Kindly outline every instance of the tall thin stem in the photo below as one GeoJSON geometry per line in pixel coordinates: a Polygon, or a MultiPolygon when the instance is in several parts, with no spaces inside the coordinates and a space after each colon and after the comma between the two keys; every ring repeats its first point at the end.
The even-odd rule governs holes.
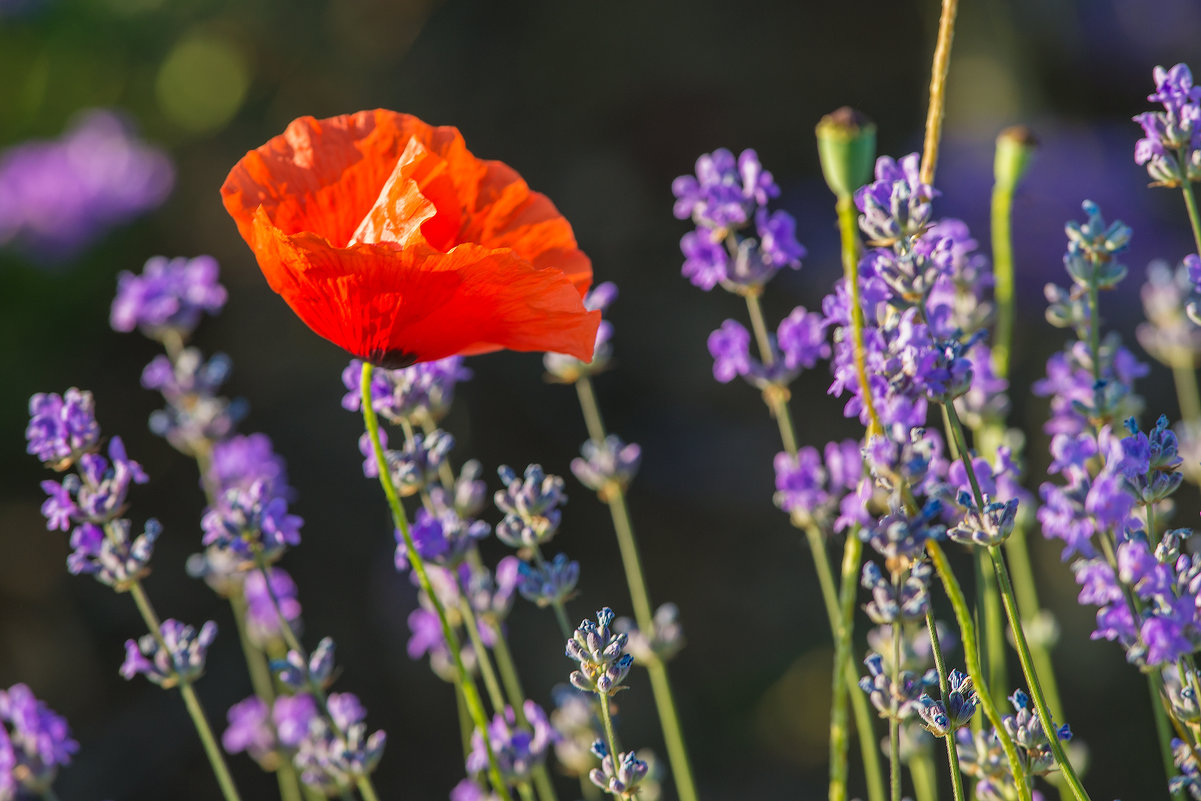
{"type": "MultiPolygon", "coordinates": [[[[364,363],[361,376],[361,402],[366,431],[371,442],[378,468],[379,480],[390,508],[394,524],[401,533],[406,546],[408,557],[421,588],[426,594],[437,615],[447,647],[460,680],[464,701],[475,727],[486,734],[488,723],[481,698],[462,661],[460,641],[449,621],[444,607],[433,588],[424,562],[413,540],[406,514],[391,478],[390,469],[381,443],[378,419],[372,404],[371,379],[374,368],[370,363],[364,363]]],[[[483,739],[489,762],[489,776],[495,792],[505,801],[512,801],[512,797],[499,769],[489,738],[485,735],[483,739]]]]}
{"type": "Polygon", "coordinates": [[[1191,181],[1185,180],[1182,184],[1182,190],[1187,211],[1191,227],[1198,253],[1201,253],[1201,217],[1191,181]]]}
{"type": "MultiPolygon", "coordinates": [[[[940,643],[932,606],[927,606],[926,622],[930,637],[932,650],[938,675],[941,698],[945,706],[949,697],[948,672],[940,643]]],[[[965,801],[962,777],[955,738],[955,731],[948,731],[944,738],[946,744],[950,774],[955,801],[965,801]]]]}
{"type": "MultiPolygon", "coordinates": [[[[223,795],[229,801],[240,801],[239,794],[190,679],[177,674],[179,681],[177,686],[200,739],[223,795]]],[[[140,582],[135,580],[130,587],[130,593],[144,621],[159,647],[166,654],[173,654],[164,639],[161,630],[161,623],[150,602],[140,582]]]]}
{"type": "Polygon", "coordinates": [[[936,540],[927,540],[926,549],[951,603],[962,637],[965,665],[976,686],[980,703],[1004,750],[1021,801],[1032,801],[1030,783],[1012,738],[1003,726],[1001,715],[989,692],[986,675],[981,664],[974,623],[960,584],[951,569],[944,552],[936,540]]]}
{"type": "Polygon", "coordinates": [[[932,63],[929,93],[929,106],[927,112],[920,177],[921,183],[932,184],[937,163],[946,98],[946,85],[957,12],[958,0],[943,0],[935,49],[932,63]]]}
{"type": "MultiPolygon", "coordinates": [[[[698,801],[696,786],[666,666],[661,660],[655,659],[646,663],[672,774],[681,801],[698,801]]],[[[635,619],[640,630],[647,632],[653,631],[653,612],[624,491],[620,486],[615,485],[605,492],[603,498],[609,508],[635,615],[635,619]]],[[[605,441],[606,433],[590,380],[585,374],[575,382],[582,412],[591,440],[599,446],[605,441]]]]}
{"type": "Polygon", "coordinates": [[[858,278],[858,263],[861,249],[855,205],[851,195],[838,197],[836,207],[840,234],[842,260],[850,307],[849,311],[854,352],[854,362],[861,392],[861,400],[868,417],[867,430],[868,437],[884,433],[873,399],[869,378],[866,370],[864,335],[865,322],[858,278]]]}

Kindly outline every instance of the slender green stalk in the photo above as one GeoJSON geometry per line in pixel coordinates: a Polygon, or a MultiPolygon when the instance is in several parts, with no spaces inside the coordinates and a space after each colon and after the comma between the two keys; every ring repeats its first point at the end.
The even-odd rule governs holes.
{"type": "Polygon", "coordinates": [[[982,668],[972,616],[961,587],[937,541],[927,540],[926,549],[950,601],[961,632],[964,650],[965,665],[976,686],[980,703],[1004,750],[1021,801],[1032,801],[1030,783],[1012,738],[1003,726],[1001,715],[989,692],[985,673],[982,668]]]}
{"type": "Polygon", "coordinates": [[[1172,372],[1182,419],[1187,423],[1194,424],[1201,423],[1201,396],[1198,391],[1196,370],[1192,366],[1176,364],[1172,368],[1172,372]]]}
{"type": "MultiPolygon", "coordinates": [[[[565,641],[571,638],[573,633],[573,629],[568,620],[566,610],[565,603],[561,600],[555,599],[551,605],[562,637],[565,641]]],[[[544,568],[547,563],[537,543],[533,543],[532,549],[535,560],[539,568],[544,568]]]]}
{"type": "MultiPolygon", "coordinates": [[[[697,801],[698,797],[694,777],[666,667],[662,661],[655,659],[646,664],[671,769],[680,801],[697,801]]],[[[636,540],[623,489],[615,484],[602,495],[609,508],[637,624],[641,631],[649,632],[653,630],[653,614],[636,540]]],[[[590,380],[587,376],[582,376],[575,382],[582,412],[591,440],[598,445],[604,442],[606,433],[590,380]]],[[[564,625],[565,614],[559,625],[564,625]]],[[[607,716],[607,709],[601,711],[607,716]]]]}
{"type": "MultiPolygon", "coordinates": [[[[932,607],[928,605],[926,615],[926,623],[930,635],[932,650],[939,679],[941,700],[946,704],[949,694],[948,672],[938,636],[936,623],[932,607]]],[[[943,738],[946,744],[950,774],[955,801],[965,801],[965,797],[960,766],[955,738],[955,731],[950,731],[943,738]]]]}
{"type": "MultiPolygon", "coordinates": [[[[1168,719],[1168,715],[1164,707],[1162,689],[1162,674],[1159,670],[1146,675],[1154,715],[1156,732],[1160,747],[1161,756],[1166,776],[1169,781],[1176,776],[1177,771],[1173,757],[1171,724],[1168,719]]],[[[1172,794],[1176,801],[1181,801],[1184,797],[1182,789],[1172,794]]]]}
{"type": "MultiPolygon", "coordinates": [[[[210,726],[190,680],[177,674],[179,681],[177,686],[200,739],[223,795],[229,801],[240,801],[240,797],[210,726]]],[[[161,633],[161,623],[152,606],[140,582],[135,580],[130,587],[130,593],[144,621],[159,647],[166,654],[172,653],[161,633]]]]}
{"type": "MultiPolygon", "coordinates": [[[[1000,546],[992,545],[988,549],[999,584],[1002,601],[1018,653],[1020,663],[1041,723],[1048,735],[1048,739],[1052,752],[1065,780],[1079,801],[1088,801],[1089,797],[1070,762],[1055,731],[1052,718],[1024,632],[1012,585],[1000,546]]],[[[974,501],[979,508],[984,508],[984,499],[971,460],[967,455],[964,430],[953,404],[946,404],[952,429],[963,458],[962,462],[973,492],[974,501]]]]}
{"type": "Polygon", "coordinates": [[[958,4],[958,0],[943,0],[935,51],[933,58],[929,91],[929,105],[926,120],[920,177],[921,183],[932,184],[936,168],[945,106],[946,86],[958,4]]]}
{"type": "Polygon", "coordinates": [[[597,693],[599,701],[598,706],[600,713],[608,751],[614,767],[620,764],[617,747],[617,743],[609,707],[609,697],[603,693],[597,693]]]}
{"type": "Polygon", "coordinates": [[[850,700],[859,742],[869,801],[883,801],[885,794],[884,783],[876,737],[874,720],[866,696],[861,692],[856,692],[858,685],[858,674],[852,659],[852,634],[862,548],[862,543],[855,529],[849,534],[842,567],[840,597],[842,627],[836,639],[836,654],[839,647],[843,649],[842,667],[846,689],[843,697],[850,700]]]}
{"type": "MultiPolygon", "coordinates": [[[[447,616],[446,611],[433,589],[423,560],[413,541],[406,515],[392,480],[380,438],[379,422],[371,402],[371,378],[374,367],[369,363],[364,363],[361,376],[361,390],[363,417],[378,467],[379,479],[391,511],[394,524],[401,533],[406,546],[408,557],[421,588],[427,595],[438,617],[445,641],[460,679],[464,701],[475,727],[485,733],[488,723],[480,696],[462,661],[460,642],[447,616]]],[[[489,761],[489,777],[495,791],[505,801],[513,801],[499,768],[488,737],[483,738],[489,761]]]]}
{"type": "MultiPolygon", "coordinates": [[[[764,390],[764,397],[773,417],[777,420],[782,442],[787,452],[794,455],[797,451],[797,442],[787,405],[788,391],[783,387],[773,385],[764,390]]],[[[765,365],[771,367],[775,358],[764,319],[758,293],[747,293],[745,297],[753,332],[757,340],[761,358],[765,365]]]]}
{"type": "Polygon", "coordinates": [[[883,431],[873,400],[865,362],[864,328],[865,322],[858,279],[858,263],[861,247],[857,224],[857,214],[852,196],[848,194],[838,197],[836,206],[841,242],[841,250],[844,273],[849,295],[851,330],[854,347],[854,360],[861,390],[861,398],[868,416],[867,436],[880,435],[883,431]]]}
{"type": "MultiPolygon", "coordinates": [[[[460,598],[459,611],[464,620],[464,627],[477,657],[477,662],[484,685],[493,708],[493,713],[502,714],[506,706],[504,694],[502,691],[488,651],[481,638],[478,629],[478,620],[471,606],[460,589],[460,598]]],[[[522,696],[518,696],[512,700],[516,706],[520,706],[522,696]]]]}
{"type": "MultiPolygon", "coordinates": [[[[892,655],[889,718],[890,795],[891,801],[901,801],[902,795],[898,699],[899,678],[901,670],[901,642],[904,635],[899,618],[892,622],[892,655]]],[[[894,592],[896,597],[900,597],[899,589],[901,576],[898,572],[893,577],[894,592]]]]}
{"type": "Polygon", "coordinates": [[[1182,182],[1182,190],[1187,211],[1191,227],[1198,253],[1201,253],[1201,213],[1199,213],[1198,207],[1191,181],[1186,180],[1182,182]]]}
{"type": "Polygon", "coordinates": [[[910,757],[908,764],[909,771],[914,787],[914,796],[917,801],[938,801],[938,782],[932,759],[929,753],[919,752],[910,757]]]}
{"type": "Polygon", "coordinates": [[[1000,378],[1008,380],[1012,347],[1015,313],[1014,295],[1015,287],[1012,236],[1012,208],[1015,183],[998,181],[994,186],[991,201],[991,226],[994,284],[993,292],[996,311],[995,329],[992,340],[992,364],[994,372],[1000,378]]]}
{"type": "MultiPolygon", "coordinates": [[[[263,651],[249,639],[246,622],[247,603],[240,584],[229,599],[255,695],[265,703],[268,709],[272,708],[275,697],[275,690],[268,663],[263,651]]],[[[282,801],[301,801],[301,788],[298,776],[290,760],[282,759],[275,770],[282,801]]],[[[267,725],[275,732],[274,720],[268,715],[267,725]]]]}
{"type": "Polygon", "coordinates": [[[465,760],[471,751],[471,738],[473,731],[473,724],[464,699],[460,680],[457,675],[454,679],[454,686],[459,725],[462,750],[465,760]]]}
{"type": "Polygon", "coordinates": [[[1021,622],[1008,572],[999,546],[989,546],[989,553],[993,560],[1000,586],[1003,604],[1010,624],[1022,669],[1027,681],[1030,692],[1053,754],[1064,778],[1078,801],[1091,801],[1074,769],[1058,737],[1056,731],[1026,639],[1021,622]]]}
{"type": "MultiPolygon", "coordinates": [[[[280,601],[270,582],[269,567],[259,550],[255,555],[255,564],[264,579],[265,588],[275,610],[281,635],[289,649],[299,655],[306,665],[309,661],[309,655],[300,642],[290,623],[284,615],[280,601]]],[[[337,737],[344,738],[345,734],[335,719],[328,705],[328,697],[320,683],[313,680],[305,671],[308,682],[308,689],[316,701],[322,715],[337,737]]],[[[364,801],[378,801],[371,779],[364,775],[356,775],[354,781],[364,801]]]]}

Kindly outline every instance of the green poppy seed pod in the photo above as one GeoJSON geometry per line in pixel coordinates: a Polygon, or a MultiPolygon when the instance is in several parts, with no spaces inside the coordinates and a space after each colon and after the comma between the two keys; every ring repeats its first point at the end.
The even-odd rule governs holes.
{"type": "Polygon", "coordinates": [[[829,187],[840,198],[851,196],[855,190],[870,180],[875,159],[876,139],[876,126],[871,120],[861,113],[849,107],[843,107],[822,117],[816,128],[819,158],[824,176],[829,187]]]}
{"type": "Polygon", "coordinates": [[[1038,146],[1038,141],[1031,130],[1024,126],[1013,126],[1003,130],[997,137],[994,166],[994,178],[998,187],[1004,190],[1012,191],[1024,175],[1029,166],[1031,158],[1038,146]]]}

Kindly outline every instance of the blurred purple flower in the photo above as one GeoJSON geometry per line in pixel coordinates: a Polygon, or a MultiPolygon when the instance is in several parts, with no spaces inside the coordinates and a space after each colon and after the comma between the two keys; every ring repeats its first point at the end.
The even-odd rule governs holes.
{"type": "Polygon", "coordinates": [[[226,290],[218,281],[218,264],[212,256],[204,255],[189,259],[155,256],[146,261],[141,275],[123,270],[118,277],[118,289],[111,308],[110,324],[116,331],[131,332],[137,327],[150,338],[159,339],[169,331],[176,331],[184,340],[192,333],[204,312],[215,314],[221,310],[227,298],[226,290]]]}
{"type": "Polygon", "coordinates": [[[136,138],[131,126],[113,111],[93,110],[82,113],[57,140],[35,140],[14,146],[0,155],[0,245],[12,244],[26,252],[48,261],[66,260],[81,251],[113,227],[129,221],[163,203],[173,186],[174,170],[165,152],[136,138]]]}

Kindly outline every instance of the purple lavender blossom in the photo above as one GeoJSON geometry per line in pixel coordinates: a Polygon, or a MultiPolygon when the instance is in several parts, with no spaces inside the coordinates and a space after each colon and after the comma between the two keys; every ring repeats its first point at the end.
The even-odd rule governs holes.
{"type": "Polygon", "coordinates": [[[523,478],[518,476],[509,466],[501,466],[497,472],[506,486],[494,495],[495,505],[506,515],[496,528],[496,536],[505,544],[515,548],[544,544],[554,536],[561,520],[561,511],[559,507],[568,500],[564,491],[565,483],[561,477],[544,473],[540,465],[531,464],[526,467],[523,478]]]}
{"type": "Polygon", "coordinates": [[[134,583],[149,574],[153,546],[161,532],[161,526],[155,518],[147,520],[143,533],[136,537],[131,536],[129,520],[117,519],[107,524],[107,532],[91,522],[82,523],[72,531],[70,542],[72,550],[67,559],[68,570],[73,574],[90,574],[102,583],[120,592],[128,590],[134,583]]]}
{"type": "Polygon", "coordinates": [[[150,414],[149,425],[152,432],[163,437],[180,452],[195,457],[214,443],[222,441],[231,435],[237,422],[246,412],[245,404],[222,397],[218,393],[231,372],[231,361],[223,354],[216,354],[206,360],[198,349],[189,347],[181,350],[174,359],[162,354],[155,357],[143,370],[141,381],[144,388],[161,392],[168,405],[150,414]]]}
{"type": "Polygon", "coordinates": [[[855,203],[861,214],[860,226],[872,241],[880,243],[890,243],[904,236],[914,236],[921,233],[930,220],[931,202],[939,193],[930,186],[921,182],[919,175],[920,156],[915,152],[904,157],[898,162],[887,156],[878,157],[875,168],[875,181],[859,189],[855,194],[855,203]]]}
{"type": "Polygon", "coordinates": [[[679,607],[671,602],[660,605],[654,612],[649,629],[640,630],[634,620],[627,617],[618,618],[614,623],[614,629],[628,636],[627,649],[637,664],[648,665],[667,662],[682,650],[685,644],[683,627],[679,620],[679,607]]]}
{"type": "Polygon", "coordinates": [[[67,721],[35,697],[27,684],[15,684],[6,691],[0,691],[0,797],[13,798],[21,796],[22,791],[41,796],[52,785],[59,768],[70,763],[80,745],[71,737],[67,721]]]}
{"type": "Polygon", "coordinates": [[[349,693],[333,693],[328,696],[328,708],[337,730],[332,729],[322,716],[313,718],[306,736],[298,745],[294,763],[301,773],[301,779],[305,784],[318,790],[336,793],[341,789],[370,774],[378,766],[386,741],[386,735],[381,729],[367,735],[366,711],[356,697],[349,693]]]}
{"type": "Polygon", "coordinates": [[[313,696],[306,693],[300,693],[292,696],[281,695],[276,698],[272,711],[272,718],[278,738],[279,745],[286,749],[296,749],[307,734],[312,720],[318,716],[317,704],[313,696]]]}
{"type": "Polygon", "coordinates": [[[218,264],[211,256],[170,259],[157,255],[147,261],[140,276],[124,270],[118,276],[118,291],[111,308],[110,323],[115,331],[129,332],[137,328],[150,338],[162,341],[169,337],[186,340],[198,324],[203,313],[217,314],[228,298],[225,289],[218,281],[218,264]]]}
{"type": "Polygon", "coordinates": [[[321,639],[310,655],[306,655],[301,651],[289,650],[283,660],[275,662],[272,666],[281,682],[287,687],[297,692],[326,687],[332,682],[335,665],[335,644],[332,638],[326,637],[321,639]]]}
{"type": "Polygon", "coordinates": [[[297,596],[298,592],[295,582],[286,571],[278,567],[271,567],[268,571],[270,578],[270,586],[262,571],[257,570],[246,573],[243,585],[247,607],[246,612],[247,635],[252,642],[264,648],[268,643],[279,642],[284,638],[282,617],[294,633],[299,630],[301,606],[297,596]]]}
{"type": "Polygon", "coordinates": [[[634,443],[625,444],[617,435],[609,435],[601,444],[589,439],[581,447],[581,456],[572,460],[571,469],[576,478],[587,487],[599,493],[604,500],[613,487],[624,490],[636,474],[640,465],[641,457],[641,447],[634,443]]]}
{"type": "Polygon", "coordinates": [[[276,740],[266,703],[257,696],[251,696],[234,705],[227,712],[228,725],[221,737],[222,745],[226,752],[230,754],[245,752],[261,765],[269,764],[273,758],[276,740]]]}
{"type": "Polygon", "coordinates": [[[725,320],[720,328],[711,333],[708,339],[708,349],[714,360],[713,373],[716,380],[722,383],[728,383],[738,376],[749,374],[751,367],[751,359],[749,351],[750,334],[741,324],[733,320],[725,320]]]}
{"type": "Polygon", "coordinates": [[[1145,112],[1132,118],[1143,128],[1144,137],[1137,141],[1134,154],[1136,164],[1145,165],[1151,178],[1160,186],[1177,186],[1187,180],[1196,180],[1201,163],[1197,153],[1201,150],[1201,87],[1194,86],[1191,72],[1186,64],[1180,63],[1166,70],[1160,66],[1154,67],[1153,75],[1157,90],[1148,96],[1148,101],[1162,104],[1163,111],[1145,112]]]}
{"type": "Polygon", "coordinates": [[[236,435],[214,445],[211,454],[209,472],[210,477],[222,493],[231,490],[247,490],[256,482],[262,482],[265,493],[270,496],[278,496],[286,499],[292,497],[292,489],[288,486],[285,463],[281,456],[275,453],[270,438],[261,432],[248,435],[236,435]]]}
{"type": "Polygon", "coordinates": [[[269,495],[269,485],[262,480],[257,480],[246,489],[231,489],[224,494],[215,507],[209,507],[200,523],[205,533],[201,543],[207,546],[214,545],[231,551],[243,558],[251,558],[257,550],[268,562],[278,559],[286,547],[299,545],[302,518],[288,513],[287,502],[283,497],[269,495]]]}
{"type": "Polygon", "coordinates": [[[899,621],[914,622],[924,618],[930,604],[929,584],[933,571],[927,562],[918,562],[909,569],[899,583],[894,582],[891,576],[885,576],[876,562],[866,561],[862,568],[860,585],[869,592],[871,599],[864,607],[870,619],[878,625],[892,624],[899,621]]]}
{"type": "Polygon", "coordinates": [[[883,656],[870,651],[863,662],[868,669],[868,675],[860,678],[859,687],[867,695],[882,717],[903,721],[916,716],[921,708],[919,699],[929,687],[937,686],[938,681],[937,674],[933,669],[921,675],[908,671],[900,671],[895,680],[885,671],[883,656]]]}
{"type": "Polygon", "coordinates": [[[638,797],[641,786],[650,774],[650,765],[639,757],[632,751],[619,753],[616,758],[609,754],[603,740],[598,739],[593,743],[592,750],[593,754],[601,759],[601,767],[590,771],[589,778],[592,783],[614,797],[623,801],[633,801],[638,797]]]}
{"type": "Polygon", "coordinates": [[[784,365],[792,371],[800,368],[809,369],[815,366],[819,359],[827,359],[830,355],[830,347],[826,340],[825,329],[828,323],[822,316],[798,306],[778,325],[776,341],[783,356],[784,365]]]}
{"type": "Polygon", "coordinates": [[[173,619],[167,619],[161,623],[160,633],[166,648],[162,647],[156,637],[151,634],[144,635],[138,640],[126,640],[126,657],[119,672],[128,681],[138,674],[144,674],[148,680],[165,688],[171,688],[182,681],[191,682],[203,673],[208,648],[217,635],[217,624],[209,620],[199,630],[173,619]]]}
{"type": "Polygon", "coordinates": [[[61,396],[55,393],[36,393],[29,400],[30,421],[26,429],[27,453],[35,456],[48,466],[60,472],[67,469],[82,455],[99,448],[100,428],[95,417],[94,400],[91,392],[70,388],[61,396]]]}
{"type": "Polygon", "coordinates": [[[53,261],[66,260],[80,252],[112,228],[125,223],[159,206],[170,192],[174,180],[172,165],[164,152],[137,139],[130,125],[117,114],[102,109],[83,112],[58,140],[29,141],[0,154],[0,246],[11,244],[31,255],[53,261]]]}
{"type": "Polygon", "coordinates": [[[79,473],[67,475],[60,484],[53,481],[42,481],[42,487],[49,497],[41,508],[48,521],[48,529],[67,530],[71,523],[89,522],[102,525],[119,517],[124,511],[129,488],[134,483],[145,483],[149,479],[138,463],[128,458],[120,436],[110,439],[108,458],[96,453],[85,453],[78,460],[79,473]]]}
{"type": "Polygon", "coordinates": [[[937,737],[944,737],[969,724],[977,706],[977,698],[972,679],[969,675],[953,669],[947,676],[948,691],[947,698],[937,702],[924,692],[919,699],[919,712],[925,728],[937,737]]]}
{"type": "MultiPolygon", "coordinates": [[[[1146,321],[1138,326],[1136,333],[1139,343],[1151,356],[1167,366],[1190,369],[1201,359],[1201,327],[1188,315],[1188,306],[1197,307],[1197,286],[1190,276],[1189,257],[1174,270],[1162,261],[1152,262],[1147,269],[1147,281],[1140,290],[1146,321]]],[[[1197,259],[1196,254],[1190,254],[1192,259],[1197,259]]]]}
{"type": "MultiPolygon", "coordinates": [[[[395,486],[401,498],[415,495],[437,480],[438,472],[446,460],[455,443],[453,436],[441,429],[436,429],[428,434],[417,432],[408,437],[400,450],[385,450],[385,457],[395,486]]],[[[374,450],[369,438],[360,440],[360,451],[365,454],[364,470],[365,474],[369,471],[378,476],[378,462],[372,469],[367,466],[374,458],[374,450]]]]}
{"type": "Polygon", "coordinates": [[[519,577],[518,590],[523,597],[540,607],[544,607],[563,603],[573,595],[579,578],[579,563],[569,559],[565,554],[559,553],[549,562],[545,562],[535,565],[523,561],[519,563],[519,577]]]}
{"type": "Polygon", "coordinates": [[[698,228],[682,237],[680,246],[685,258],[682,272],[693,284],[707,292],[718,285],[735,292],[745,292],[764,286],[781,267],[799,268],[806,251],[795,239],[795,220],[785,211],[767,212],[766,203],[780,193],[770,174],[763,170],[754,151],[745,149],[736,160],[730,150],[720,149],[698,158],[695,175],[679,176],[671,186],[677,200],[673,212],[678,219],[691,219],[698,228]],[[744,236],[742,231],[753,227],[755,236],[744,236]]]}
{"type": "Polygon", "coordinates": [[[476,729],[471,736],[472,748],[466,759],[466,768],[469,773],[478,774],[488,769],[490,764],[489,755],[484,739],[485,735],[503,780],[510,785],[524,784],[530,781],[534,769],[544,763],[549,748],[556,738],[556,734],[543,710],[531,700],[525,700],[522,708],[527,725],[518,726],[516,714],[512,707],[506,707],[503,714],[497,713],[487,727],[486,735],[476,729]]]}
{"type": "MultiPolygon", "coordinates": [[[[454,356],[445,359],[417,364],[403,369],[392,370],[377,368],[372,373],[371,396],[374,410],[387,421],[397,424],[407,421],[420,423],[425,419],[436,422],[445,416],[450,407],[457,382],[471,378],[471,372],[462,365],[462,357],[454,356]]],[[[361,410],[361,381],[362,361],[354,358],[342,374],[342,380],[348,392],[342,399],[342,407],[349,411],[361,410]]]]}
{"type": "MultiPolygon", "coordinates": [[[[433,513],[424,508],[419,509],[410,530],[410,535],[421,558],[425,563],[446,568],[456,568],[476,544],[490,533],[490,526],[483,521],[462,519],[454,510],[446,505],[445,494],[439,489],[432,503],[433,513]]],[[[395,566],[398,571],[406,571],[409,567],[408,549],[402,534],[398,530],[395,535],[397,543],[395,554],[395,566]]]]}
{"type": "Polygon", "coordinates": [[[586,619],[582,621],[566,644],[566,655],[578,663],[580,668],[570,674],[571,684],[579,690],[600,695],[605,703],[607,697],[627,688],[621,685],[633,664],[633,657],[625,652],[629,635],[613,631],[614,612],[607,607],[596,613],[596,622],[586,619]]]}

